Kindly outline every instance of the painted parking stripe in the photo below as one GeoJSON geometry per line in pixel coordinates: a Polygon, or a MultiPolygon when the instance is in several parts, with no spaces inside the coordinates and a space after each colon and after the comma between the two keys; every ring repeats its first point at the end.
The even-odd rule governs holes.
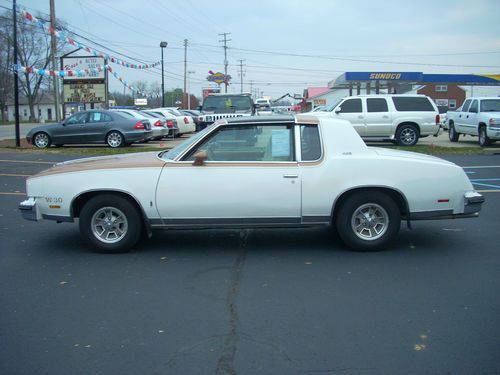
{"type": "Polygon", "coordinates": [[[500,181],[500,178],[481,178],[477,179],[471,179],[472,182],[477,181],[500,181]]]}
{"type": "Polygon", "coordinates": [[[464,169],[476,169],[493,168],[500,168],[500,165],[494,165],[490,166],[475,166],[461,167],[464,169]]]}
{"type": "Polygon", "coordinates": [[[14,174],[4,173],[0,173],[0,176],[17,177],[28,177],[33,175],[21,174],[14,174]]]}
{"type": "Polygon", "coordinates": [[[58,162],[52,162],[38,161],[34,161],[16,160],[4,160],[0,159],[0,162],[20,163],[40,164],[49,164],[53,165],[54,164],[58,162]]]}
{"type": "Polygon", "coordinates": [[[500,190],[476,190],[477,192],[482,193],[500,193],[500,190]]]}
{"type": "Polygon", "coordinates": [[[0,192],[0,195],[17,195],[22,196],[20,195],[25,196],[26,194],[27,193],[20,192],[0,192]]]}
{"type": "Polygon", "coordinates": [[[488,187],[491,187],[500,189],[500,185],[487,184],[483,183],[473,182],[472,181],[473,185],[488,187]]]}

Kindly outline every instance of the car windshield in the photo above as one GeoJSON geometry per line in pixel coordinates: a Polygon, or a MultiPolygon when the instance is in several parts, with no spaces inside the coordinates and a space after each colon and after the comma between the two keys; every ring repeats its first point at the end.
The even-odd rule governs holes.
{"type": "Polygon", "coordinates": [[[330,112],[333,111],[342,100],[343,99],[339,99],[333,104],[328,106],[324,106],[326,107],[321,111],[326,111],[330,112]]]}
{"type": "Polygon", "coordinates": [[[252,104],[252,100],[249,96],[243,95],[225,95],[221,96],[209,96],[205,98],[203,104],[202,111],[219,112],[251,111],[253,106],[252,104]]]}
{"type": "Polygon", "coordinates": [[[500,99],[489,99],[485,100],[481,100],[481,112],[500,112],[500,99]]]}
{"type": "Polygon", "coordinates": [[[175,147],[169,150],[162,151],[158,156],[163,159],[168,160],[173,160],[187,149],[199,139],[207,133],[212,130],[215,125],[216,124],[212,124],[201,131],[197,133],[193,136],[187,139],[175,147]]]}

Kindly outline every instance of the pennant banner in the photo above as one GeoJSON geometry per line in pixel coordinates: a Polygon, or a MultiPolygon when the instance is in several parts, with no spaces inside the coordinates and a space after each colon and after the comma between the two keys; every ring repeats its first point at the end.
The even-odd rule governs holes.
{"type": "Polygon", "coordinates": [[[56,75],[60,77],[81,77],[83,78],[94,74],[101,71],[106,70],[114,77],[122,83],[123,85],[136,94],[149,98],[157,98],[162,95],[159,93],[151,94],[140,90],[131,85],[113,70],[110,65],[98,66],[97,68],[80,70],[61,70],[57,71],[45,69],[41,69],[33,67],[26,67],[18,65],[14,65],[14,69],[16,73],[31,74],[36,74],[42,76],[54,76],[56,75]]]}
{"type": "Polygon", "coordinates": [[[161,64],[161,60],[152,64],[133,64],[113,56],[98,51],[92,48],[82,44],[76,41],[70,37],[65,33],[54,29],[46,22],[35,17],[25,10],[23,10],[22,14],[25,19],[37,25],[43,29],[46,33],[55,35],[58,39],[78,48],[82,49],[86,51],[94,56],[98,57],[102,57],[114,63],[122,66],[127,68],[140,69],[148,69],[153,68],[161,64]]]}

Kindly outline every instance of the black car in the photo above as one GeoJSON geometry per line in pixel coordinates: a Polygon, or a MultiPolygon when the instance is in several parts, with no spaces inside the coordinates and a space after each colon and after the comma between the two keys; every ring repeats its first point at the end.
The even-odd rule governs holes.
{"type": "Polygon", "coordinates": [[[39,148],[45,148],[51,145],[60,146],[67,144],[88,144],[105,143],[114,148],[129,145],[134,142],[139,142],[151,138],[152,134],[151,125],[149,121],[125,117],[117,112],[105,110],[91,110],[76,113],[59,123],[36,127],[29,131],[26,137],[27,142],[39,148]]]}

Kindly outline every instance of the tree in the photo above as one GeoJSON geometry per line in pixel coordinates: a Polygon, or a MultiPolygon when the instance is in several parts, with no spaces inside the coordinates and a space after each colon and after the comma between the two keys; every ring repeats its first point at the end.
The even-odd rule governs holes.
{"type": "MultiPolygon", "coordinates": [[[[21,66],[38,68],[39,69],[48,69],[50,61],[50,35],[43,30],[36,24],[29,23],[19,16],[17,23],[17,32],[18,64],[21,66]]],[[[22,94],[26,97],[29,106],[30,114],[30,121],[36,118],[34,107],[37,102],[42,91],[50,85],[52,77],[26,73],[19,73],[19,83],[22,94]]],[[[5,12],[0,18],[0,40],[8,42],[6,44],[9,48],[0,50],[0,54],[4,56],[2,62],[5,61],[8,67],[13,67],[13,47],[12,16],[12,12],[5,12]]],[[[65,45],[64,41],[57,40],[57,50],[63,52],[65,45]]],[[[65,25],[57,19],[55,28],[60,29],[65,25]]],[[[11,85],[2,87],[13,87],[11,85]]]]}

